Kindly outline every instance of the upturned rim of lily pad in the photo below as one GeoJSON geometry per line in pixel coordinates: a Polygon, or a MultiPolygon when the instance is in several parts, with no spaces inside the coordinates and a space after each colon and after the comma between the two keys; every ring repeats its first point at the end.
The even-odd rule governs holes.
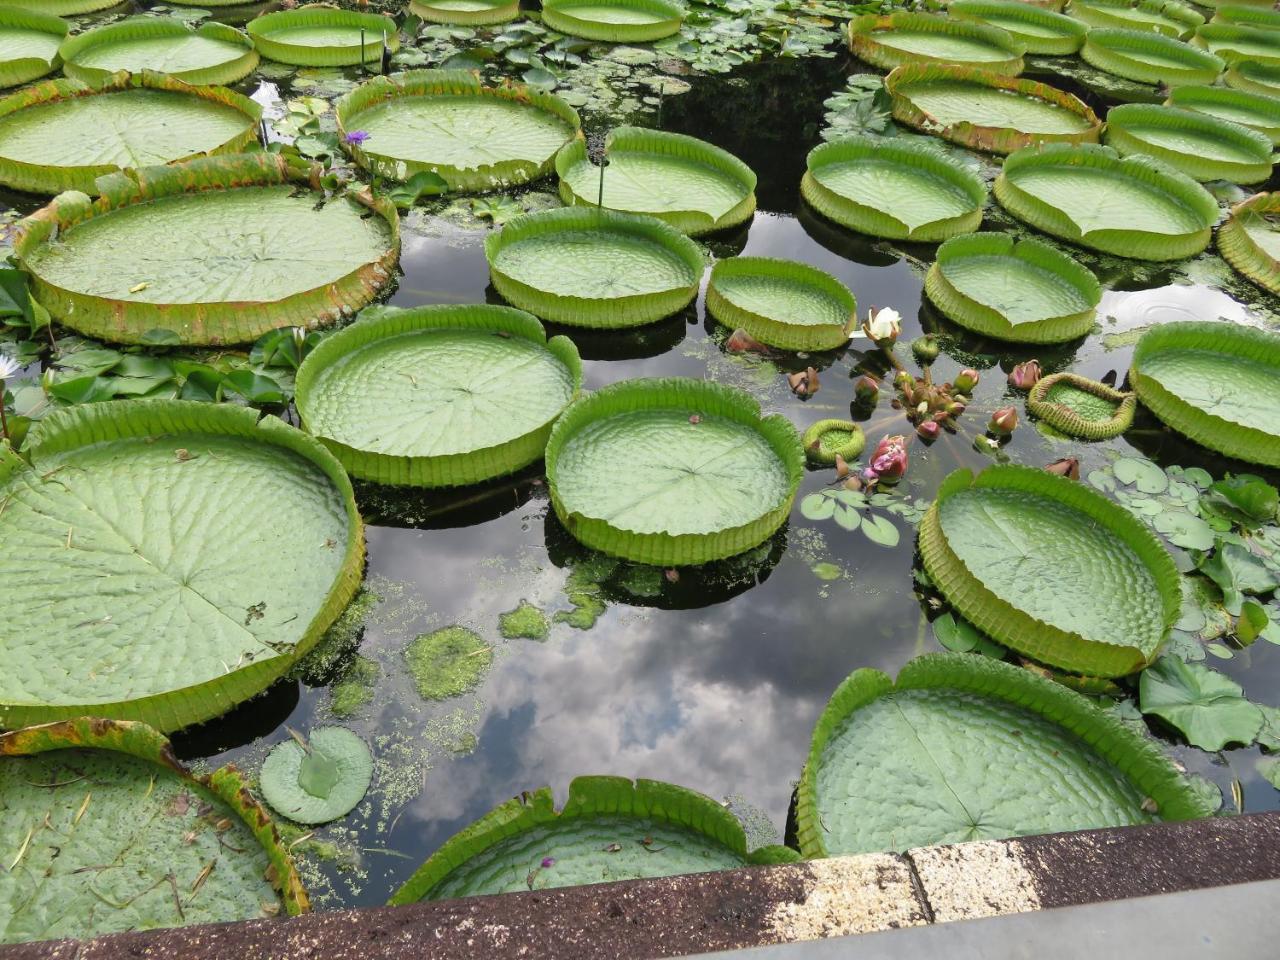
{"type": "Polygon", "coordinates": [[[248,76],[259,64],[259,55],[248,35],[234,28],[216,21],[208,21],[194,28],[178,18],[135,16],[69,37],[59,49],[65,76],[70,79],[88,82],[109,78],[115,71],[79,64],[77,60],[85,51],[114,44],[167,37],[186,38],[197,36],[236,46],[242,50],[240,55],[214,65],[167,72],[169,76],[187,83],[199,85],[225,85],[234,83],[248,76]]]}
{"type": "Polygon", "coordinates": [[[1109,439],[1125,432],[1132,424],[1136,410],[1137,398],[1135,393],[1117,390],[1105,384],[1072,372],[1061,372],[1041,378],[1031,389],[1027,401],[1027,410],[1057,430],[1075,437],[1092,441],[1109,439]],[[1087,419],[1069,407],[1049,400],[1048,395],[1054,386],[1062,383],[1112,404],[1115,412],[1109,419],[1102,421],[1087,419]]]}
{"type": "Polygon", "coordinates": [[[1077,52],[1083,43],[1088,27],[1077,19],[1021,0],[954,0],[946,6],[947,17],[984,23],[1006,30],[1014,39],[1023,43],[1027,53],[1050,56],[1068,56],[1077,52]],[[1022,31],[1012,24],[1023,23],[1034,29],[1022,31]]]}
{"type": "Polygon", "coordinates": [[[384,42],[389,51],[394,52],[399,49],[400,41],[397,25],[391,17],[337,8],[320,2],[291,9],[262,14],[250,21],[246,30],[258,52],[271,60],[289,65],[323,67],[352,66],[381,60],[384,42]],[[346,27],[366,31],[363,46],[358,42],[336,46],[315,46],[293,43],[272,35],[291,29],[310,26],[329,27],[346,27]]]}
{"type": "Polygon", "coordinates": [[[0,9],[29,9],[38,1],[43,13],[63,17],[94,13],[119,5],[123,0],[0,0],[0,9]]]}
{"type": "MultiPolygon", "coordinates": [[[[1217,115],[1209,107],[1216,105],[1232,106],[1239,110],[1250,110],[1256,118],[1256,122],[1250,122],[1234,117],[1234,122],[1258,131],[1269,137],[1274,145],[1280,145],[1280,95],[1270,95],[1226,86],[1193,85],[1173,88],[1165,101],[1165,105],[1205,113],[1211,116],[1217,115]]],[[[1280,88],[1274,92],[1280,94],[1280,88]]]]}
{"type": "Polygon", "coordinates": [[[1223,258],[1238,272],[1264,289],[1280,295],[1280,262],[1253,239],[1244,225],[1247,219],[1280,214],[1280,193],[1266,192],[1257,194],[1233,206],[1226,221],[1218,228],[1217,245],[1223,258]]]}
{"type": "Polygon", "coordinates": [[[443,3],[433,3],[428,0],[411,0],[407,11],[427,22],[471,26],[484,26],[505,23],[518,18],[520,14],[519,0],[471,0],[472,4],[478,4],[479,9],[467,9],[453,8],[443,3]]]}
{"type": "MultiPolygon", "coordinates": [[[[0,29],[13,28],[23,31],[46,34],[57,41],[59,46],[67,35],[69,28],[66,22],[59,17],[25,8],[0,6],[0,29]]],[[[0,53],[0,88],[19,86],[42,77],[56,69],[62,64],[56,48],[53,55],[47,59],[35,57],[6,58],[0,53]]]]}
{"type": "Polygon", "coordinates": [[[1205,18],[1192,7],[1177,0],[1069,0],[1066,9],[1068,15],[1086,24],[1091,28],[1108,28],[1133,30],[1157,33],[1175,39],[1185,39],[1191,36],[1198,27],[1204,24],[1205,18]],[[1136,20],[1111,11],[1114,10],[1138,10],[1163,17],[1168,23],[1156,23],[1136,20]]]}
{"type": "Polygon", "coordinates": [[[576,12],[578,8],[598,9],[601,5],[594,0],[544,0],[542,7],[542,19],[547,26],[556,31],[590,40],[614,43],[633,43],[660,40],[678,32],[686,14],[686,8],[675,0],[611,0],[609,5],[637,10],[654,18],[650,23],[617,23],[599,20],[576,12]]]}
{"type": "Polygon", "coordinates": [[[1089,64],[1104,72],[1146,85],[1172,87],[1180,85],[1213,83],[1226,67],[1225,61],[1216,55],[1177,39],[1152,32],[1128,29],[1095,28],[1090,30],[1079,55],[1089,64]],[[1158,53],[1164,61],[1158,67],[1132,54],[1136,53],[1158,53]]]}
{"type": "Polygon", "coordinates": [[[1240,60],[1229,65],[1224,76],[1227,86],[1237,89],[1262,95],[1280,98],[1280,65],[1276,65],[1248,60],[1240,60]]]}
{"type": "Polygon", "coordinates": [[[860,59],[882,69],[889,70],[908,63],[962,63],[1007,75],[1018,75],[1024,68],[1025,44],[1003,29],[986,24],[923,13],[898,12],[886,15],[867,14],[855,17],[848,24],[848,38],[850,51],[860,59]],[[955,36],[982,43],[1004,55],[1000,60],[966,61],[918,54],[896,49],[877,42],[875,34],[888,31],[907,31],[955,36]]]}
{"type": "Polygon", "coordinates": [[[1229,64],[1244,61],[1280,67],[1280,32],[1269,28],[1230,23],[1216,22],[1199,26],[1190,41],[1194,47],[1214,53],[1229,64]],[[1237,41],[1247,44],[1246,49],[1234,49],[1231,44],[1237,41]],[[1269,48],[1266,53],[1259,53],[1255,47],[1260,45],[1269,48]]]}
{"type": "Polygon", "coordinates": [[[1124,156],[1135,154],[1150,156],[1199,181],[1227,180],[1239,184],[1258,183],[1269,179],[1272,173],[1273,144],[1267,135],[1244,125],[1192,110],[1160,104],[1129,103],[1115,106],[1108,111],[1104,141],[1124,156]],[[1197,134],[1218,144],[1232,147],[1241,154],[1252,154],[1249,160],[1232,160],[1203,155],[1192,150],[1175,149],[1144,136],[1142,131],[1151,130],[1197,134]]]}
{"type": "Polygon", "coordinates": [[[711,271],[706,293],[706,308],[715,320],[732,330],[741,329],[754,339],[764,344],[786,350],[805,351],[821,351],[838,349],[846,344],[857,325],[857,302],[851,291],[831,274],[805,263],[768,257],[740,256],[718,260],[711,271]],[[731,278],[751,278],[768,281],[781,291],[786,289],[814,293],[839,305],[846,319],[840,324],[799,324],[740,305],[721,289],[731,278]]]}
{"type": "Polygon", "coordinates": [[[801,438],[806,457],[812,463],[828,466],[835,464],[838,457],[849,463],[856,459],[862,452],[865,446],[865,437],[861,426],[854,422],[837,418],[827,418],[815,422],[806,429],[801,438]],[[849,440],[833,446],[824,443],[824,437],[834,434],[848,434],[849,440]]]}

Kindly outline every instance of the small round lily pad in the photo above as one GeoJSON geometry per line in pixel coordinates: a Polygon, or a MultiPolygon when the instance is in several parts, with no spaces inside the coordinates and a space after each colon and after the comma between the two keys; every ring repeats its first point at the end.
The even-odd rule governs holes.
{"type": "Polygon", "coordinates": [[[1087,440],[1100,440],[1118,436],[1132,425],[1137,402],[1135,393],[1116,390],[1107,385],[1070,372],[1063,372],[1041,378],[1032,388],[1028,396],[1027,407],[1032,414],[1064,433],[1087,440]]]}
{"type": "Polygon", "coordinates": [[[292,65],[333,67],[380,61],[384,48],[393,52],[399,48],[399,34],[395,21],[389,17],[343,9],[318,3],[262,15],[251,21],[247,30],[259,52],[271,60],[292,65]]]}
{"type": "Polygon", "coordinates": [[[685,15],[685,7],[674,0],[544,0],[542,8],[544,24],[552,29],[571,36],[612,43],[638,43],[662,39],[678,32],[685,15]]]}
{"type": "Polygon", "coordinates": [[[274,811],[296,822],[306,824],[323,824],[339,819],[355,808],[365,795],[372,779],[373,759],[368,747],[357,735],[343,727],[323,727],[312,730],[308,739],[297,738],[284,741],[273,748],[263,765],[260,776],[260,786],[263,797],[274,811]]]}
{"type": "Polygon", "coordinates": [[[837,279],[824,271],[800,262],[761,257],[734,257],[718,261],[712,271],[707,291],[707,309],[715,319],[730,329],[741,329],[761,343],[788,350],[833,350],[845,345],[856,322],[857,306],[853,294],[837,279]]]}
{"type": "Polygon", "coordinates": [[[247,76],[258,64],[259,56],[251,40],[241,31],[215,21],[206,22],[195,28],[175,18],[138,16],[75,35],[64,42],[59,52],[67,78],[86,82],[103,79],[122,70],[133,72],[152,70],[191,84],[231,84],[247,76]]]}
{"type": "Polygon", "coordinates": [[[859,425],[853,422],[836,419],[823,419],[811,425],[804,433],[801,439],[807,457],[811,462],[824,465],[835,464],[837,456],[850,463],[861,454],[865,445],[864,433],[859,425]]]}
{"type": "Polygon", "coordinates": [[[504,23],[517,18],[520,14],[518,0],[411,0],[408,11],[425,22],[478,26],[504,23]]]}
{"type": "Polygon", "coordinates": [[[494,649],[476,633],[464,627],[453,625],[419,636],[409,644],[405,651],[410,673],[419,694],[426,700],[442,700],[463,694],[479,684],[492,663],[494,649]]]}

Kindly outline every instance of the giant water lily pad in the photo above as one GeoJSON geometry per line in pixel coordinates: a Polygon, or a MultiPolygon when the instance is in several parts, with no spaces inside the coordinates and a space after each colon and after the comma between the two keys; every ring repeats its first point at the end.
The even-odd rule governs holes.
{"type": "Polygon", "coordinates": [[[1191,7],[1176,0],[1070,0],[1065,10],[1068,15],[1094,28],[1108,28],[1151,32],[1176,39],[1185,39],[1204,23],[1204,17],[1191,7]]]}
{"type": "Polygon", "coordinates": [[[1106,384],[1069,372],[1061,372],[1040,379],[1029,392],[1027,403],[1028,411],[1064,434],[1090,440],[1100,440],[1118,436],[1132,425],[1136,407],[1136,394],[1116,390],[1106,384]]]}
{"type": "Polygon", "coordinates": [[[405,310],[378,311],[323,341],[305,360],[297,377],[296,402],[306,428],[329,447],[352,475],[384,483],[444,486],[468,484],[513,472],[541,458],[555,418],[576,396],[581,383],[581,366],[576,347],[564,336],[549,341],[536,318],[522,311],[496,306],[431,306],[405,310]]]}
{"type": "Polygon", "coordinates": [[[102,716],[141,720],[167,732],[221,714],[267,687],[312,646],[353,595],[360,577],[364,541],[349,482],[336,460],[306,434],[248,408],[183,401],[135,400],[78,406],[56,412],[34,426],[23,450],[29,464],[0,447],[0,538],[7,546],[0,559],[0,599],[9,626],[0,638],[0,727],[80,716],[102,716]]]}
{"type": "Polygon", "coordinates": [[[194,28],[177,19],[154,17],[135,17],[73,36],[59,50],[66,76],[81,81],[100,81],[120,71],[138,72],[152,70],[192,84],[231,84],[248,75],[258,65],[259,57],[251,40],[243,33],[229,26],[211,21],[194,28]]]}
{"type": "Polygon", "coordinates": [[[258,51],[271,60],[293,65],[334,67],[381,61],[384,48],[393,52],[399,48],[399,34],[394,20],[388,17],[340,9],[323,4],[312,4],[293,9],[264,14],[251,21],[247,29],[258,51]]]}
{"type": "Polygon", "coordinates": [[[1154,33],[1132,30],[1098,28],[1090,31],[1081,50],[1081,57],[1092,66],[1107,73],[1144,84],[1174,87],[1179,85],[1212,83],[1221,73],[1225,65],[1224,61],[1215,55],[1175,39],[1154,33]]]}
{"type": "Polygon", "coordinates": [[[662,39],[678,32],[685,14],[685,7],[675,0],[543,0],[543,22],[553,30],[586,39],[617,43],[636,43],[662,39]]]}
{"type": "Polygon", "coordinates": [[[1117,256],[1151,260],[1171,260],[1195,255],[1207,246],[1219,214],[1218,202],[1194,180],[1140,154],[1122,158],[1111,148],[1089,144],[1054,144],[1017,151],[1007,158],[994,186],[995,197],[1009,212],[1038,229],[1071,242],[1117,256]]]}
{"type": "Polygon", "coordinates": [[[55,16],[26,9],[0,7],[0,88],[20,85],[43,76],[53,71],[59,63],[58,50],[68,31],[66,22],[55,16]]]}
{"type": "Polygon", "coordinates": [[[652,323],[687,306],[696,295],[704,267],[701,254],[692,240],[655,218],[582,207],[571,207],[515,218],[486,238],[485,247],[495,289],[514,305],[549,320],[575,326],[615,329],[652,323]]]}
{"type": "Polygon", "coordinates": [[[1280,65],[1240,59],[1229,66],[1224,77],[1228,86],[1244,91],[1280,98],[1280,65]]]}
{"type": "Polygon", "coordinates": [[[123,72],[99,81],[52,80],[26,89],[0,101],[0,183],[16,189],[51,195],[68,189],[95,195],[97,178],[111,173],[191,159],[196,156],[238,152],[255,141],[262,110],[257,103],[225,88],[192,86],[158,73],[127,74],[123,72]]]}
{"type": "Polygon", "coordinates": [[[1113,107],[1108,111],[1105,141],[1122,155],[1141,154],[1156,158],[1173,168],[1199,181],[1226,180],[1237,183],[1254,183],[1269,179],[1272,169],[1272,143],[1266,135],[1238,124],[1194,111],[1153,104],[1126,104],[1113,107]]]}
{"type": "Polygon", "coordinates": [[[1038,7],[1020,0],[955,0],[946,7],[948,16],[955,19],[976,21],[1006,30],[1015,40],[1023,43],[1028,53],[1055,56],[1069,55],[1078,51],[1084,40],[1087,30],[1085,25],[1065,15],[1038,7]]]}
{"type": "Polygon", "coordinates": [[[1192,41],[1193,45],[1209,51],[1230,63],[1246,60],[1273,66],[1280,66],[1280,33],[1273,30],[1219,23],[1199,27],[1192,41]]]}
{"type": "Polygon", "coordinates": [[[445,842],[392,897],[392,904],[684,874],[735,868],[750,864],[792,862],[799,856],[785,847],[765,847],[749,852],[743,828],[733,814],[708,797],[682,787],[656,781],[596,776],[574,778],[564,807],[557,813],[551,789],[543,788],[507,801],[445,842]]]}
{"type": "Polygon", "coordinates": [[[145,724],[94,719],[77,719],[0,734],[0,856],[6,869],[0,891],[0,943],[90,937],[121,931],[260,918],[284,911],[293,916],[308,909],[307,895],[274,825],[233,766],[195,777],[175,759],[168,740],[145,724]]]}
{"type": "Polygon", "coordinates": [[[581,136],[563,148],[555,161],[561,196],[566,204],[596,204],[601,198],[602,177],[604,207],[654,216],[687,234],[697,235],[738,225],[750,219],[756,208],[756,177],[749,167],[726,151],[690,136],[630,127],[613,128],[605,140],[606,168],[592,164],[581,136]]]}
{"type": "Polygon", "coordinates": [[[896,682],[877,670],[858,669],[838,687],[817,723],[799,789],[796,812],[801,853],[812,858],[1063,831],[1205,817],[1215,813],[1214,806],[1154,743],[1081,695],[1017,667],[977,655],[951,653],[920,656],[903,667],[896,682]]]}
{"type": "Polygon", "coordinates": [[[19,224],[14,250],[32,276],[33,295],[53,316],[82,333],[116,342],[140,342],[159,329],[187,343],[230,343],[250,341],[273,328],[294,325],[310,327],[337,320],[364,305],[390,280],[399,249],[398,219],[393,205],[365,194],[326,196],[308,189],[309,177],[276,154],[261,153],[208,158],[101,178],[98,200],[68,191],[19,224]]]}
{"type": "Polygon", "coordinates": [[[1273,5],[1263,0],[1253,5],[1241,5],[1233,4],[1216,8],[1210,22],[1214,24],[1225,23],[1270,30],[1280,30],[1280,10],[1276,10],[1273,5]]]}
{"type": "Polygon", "coordinates": [[[588,547],[639,562],[664,566],[692,565],[738,554],[768,539],[786,519],[804,469],[804,453],[795,427],[778,414],[761,418],[759,406],[747,393],[715,383],[683,379],[641,379],[614,384],[573,403],[557,422],[546,450],[548,486],[556,513],[572,535],[588,547]],[[618,473],[618,464],[625,464],[625,478],[618,473]]]}
{"type": "Polygon", "coordinates": [[[894,118],[917,129],[970,148],[1004,154],[1028,145],[1052,142],[1097,142],[1103,124],[1091,109],[1076,97],[1045,84],[961,66],[941,64],[912,65],[895,68],[885,80],[885,90],[890,94],[894,118]]]}
{"type": "Polygon", "coordinates": [[[0,9],[29,9],[38,4],[41,12],[50,15],[65,17],[95,12],[119,5],[120,0],[0,0],[0,9]]]}
{"type": "Polygon", "coordinates": [[[373,759],[368,747],[358,736],[343,727],[323,727],[313,730],[305,740],[300,736],[285,741],[274,747],[263,764],[259,780],[263,798],[278,813],[298,823],[309,824],[327,823],[345,816],[364,798],[372,779],[373,759]]]}
{"type": "Polygon", "coordinates": [[[518,0],[411,0],[408,10],[412,14],[427,22],[477,26],[504,23],[517,18],[520,14],[518,0]]]}
{"type": "Polygon", "coordinates": [[[1188,322],[1159,325],[1145,333],[1134,351],[1130,380],[1141,402],[1169,426],[1207,448],[1250,462],[1280,467],[1280,334],[1223,322],[1188,322]]]}
{"type": "Polygon", "coordinates": [[[856,17],[848,23],[850,48],[857,57],[882,69],[891,69],[909,63],[947,63],[974,66],[996,73],[1016,75],[1022,71],[1025,45],[1006,31],[983,23],[969,22],[925,14],[899,12],[885,16],[867,15],[856,17]]]}
{"type": "Polygon", "coordinates": [[[1082,484],[1035,469],[1017,466],[994,466],[975,476],[963,469],[948,476],[920,527],[920,549],[926,571],[960,615],[997,642],[1048,665],[1091,676],[1117,676],[1135,672],[1154,660],[1179,614],[1181,598],[1178,574],[1171,557],[1145,526],[1128,512],[1082,484]]]}
{"type": "Polygon", "coordinates": [[[463,71],[422,70],[373,79],[347,94],[335,105],[338,122],[346,147],[359,164],[378,175],[404,181],[422,172],[438,174],[452,190],[477,191],[522,184],[550,172],[557,151],[574,136],[581,125],[576,111],[558,97],[519,85],[487,86],[475,74],[463,71]]]}
{"type": "Polygon", "coordinates": [[[981,177],[959,161],[924,143],[898,143],[891,140],[850,137],[818,145],[808,155],[801,190],[804,199],[824,216],[857,231],[891,239],[934,243],[979,227],[988,191],[981,177]]]}
{"type": "Polygon", "coordinates": [[[1165,105],[1196,111],[1257,130],[1270,138],[1273,144],[1280,144],[1280,98],[1218,86],[1188,86],[1175,88],[1170,93],[1165,105]]]}
{"type": "Polygon", "coordinates": [[[764,257],[734,257],[718,261],[713,269],[707,291],[707,309],[715,319],[731,329],[743,329],[753,338],[768,345],[790,350],[832,350],[845,345],[857,323],[857,305],[853,294],[833,276],[808,264],[764,257]]]}
{"type": "Polygon", "coordinates": [[[1043,243],[1029,238],[1017,241],[1005,233],[981,233],[952,238],[939,248],[936,260],[926,275],[925,287],[930,299],[944,314],[962,326],[989,337],[1018,342],[1064,342],[1082,336],[1091,329],[1102,291],[1096,278],[1087,268],[1043,243]]]}
{"type": "Polygon", "coordinates": [[[1217,240],[1218,248],[1223,257],[1234,269],[1269,291],[1280,294],[1280,224],[1276,223],[1280,215],[1280,193],[1262,193],[1237,204],[1219,230],[1217,240]]]}

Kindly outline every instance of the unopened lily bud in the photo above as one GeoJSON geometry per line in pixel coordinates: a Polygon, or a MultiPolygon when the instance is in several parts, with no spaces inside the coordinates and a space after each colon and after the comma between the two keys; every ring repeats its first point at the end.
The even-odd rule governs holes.
{"type": "Polygon", "coordinates": [[[970,368],[966,368],[957,375],[954,382],[954,386],[959,392],[967,394],[971,393],[978,383],[980,378],[978,372],[970,368]]]}
{"type": "Polygon", "coordinates": [[[911,343],[911,348],[914,358],[922,365],[929,365],[936,359],[939,353],[939,346],[935,337],[931,333],[915,338],[911,343]]]}
{"type": "Polygon", "coordinates": [[[855,396],[858,401],[869,404],[874,403],[878,399],[879,387],[877,382],[868,376],[863,376],[855,383],[855,396]]]}
{"type": "Polygon", "coordinates": [[[933,420],[927,420],[920,423],[916,429],[917,434],[922,440],[931,441],[935,439],[939,436],[941,429],[940,424],[933,420]]]}
{"type": "Polygon", "coordinates": [[[1017,426],[1018,420],[1016,409],[1012,407],[1002,407],[994,412],[988,425],[989,432],[1005,436],[1012,434],[1017,426]]]}
{"type": "Polygon", "coordinates": [[[1063,458],[1046,465],[1044,468],[1047,472],[1073,480],[1079,480],[1080,476],[1080,472],[1079,461],[1075,458],[1063,458]]]}
{"type": "Polygon", "coordinates": [[[1028,391],[1038,382],[1042,375],[1041,364],[1033,359],[1016,365],[1008,376],[1008,384],[1018,390],[1028,391]]]}

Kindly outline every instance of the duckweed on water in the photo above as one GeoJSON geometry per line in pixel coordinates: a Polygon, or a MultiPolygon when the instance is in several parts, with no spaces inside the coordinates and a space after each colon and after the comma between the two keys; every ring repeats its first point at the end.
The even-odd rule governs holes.
{"type": "Polygon", "coordinates": [[[352,659],[331,691],[330,712],[336,717],[345,719],[360,713],[373,699],[375,685],[381,672],[379,665],[376,661],[357,654],[352,659]]]}
{"type": "Polygon", "coordinates": [[[550,622],[541,609],[526,600],[522,600],[515,609],[501,614],[499,620],[499,632],[506,639],[514,639],[523,638],[538,641],[544,641],[549,637],[550,622]]]}
{"type": "Polygon", "coordinates": [[[418,693],[426,700],[441,700],[460,695],[478,686],[492,663],[494,649],[477,634],[466,628],[454,625],[419,636],[407,647],[405,653],[409,670],[418,693]]]}

